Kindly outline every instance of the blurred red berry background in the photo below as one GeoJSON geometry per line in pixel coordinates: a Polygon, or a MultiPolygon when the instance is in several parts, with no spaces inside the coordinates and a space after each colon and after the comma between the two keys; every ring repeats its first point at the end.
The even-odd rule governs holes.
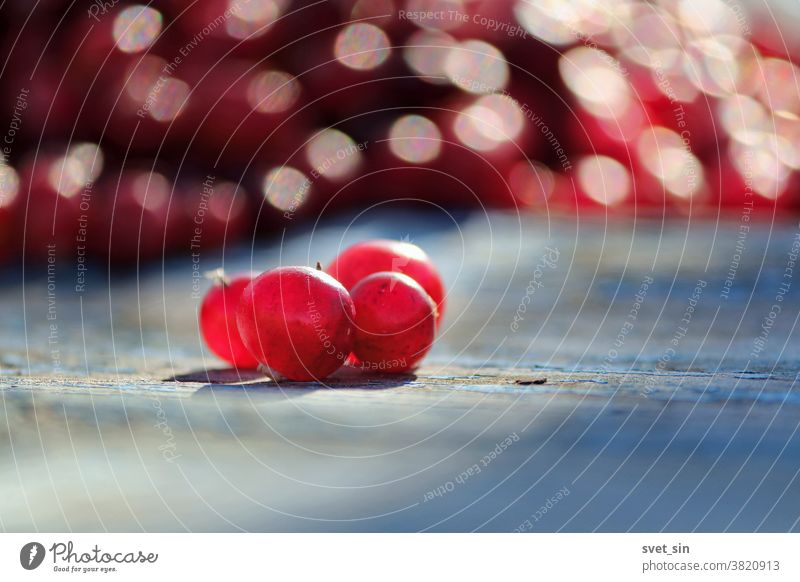
{"type": "Polygon", "coordinates": [[[0,10],[0,133],[0,262],[44,257],[55,244],[61,257],[88,257],[120,267],[173,254],[251,242],[326,213],[363,208],[385,200],[420,200],[450,208],[503,208],[519,212],[698,217],[748,213],[767,220],[799,210],[800,90],[797,65],[798,39],[783,34],[779,21],[745,5],[719,0],[690,1],[494,0],[159,0],[146,4],[99,0],[92,2],[5,3],[0,10]]]}

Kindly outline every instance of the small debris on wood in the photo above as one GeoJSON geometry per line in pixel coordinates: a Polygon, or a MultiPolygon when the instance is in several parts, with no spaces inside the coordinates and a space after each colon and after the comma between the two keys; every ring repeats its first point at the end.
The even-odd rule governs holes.
{"type": "Polygon", "coordinates": [[[531,385],[542,385],[547,383],[547,378],[535,378],[537,379],[525,380],[515,380],[515,384],[524,386],[531,385]]]}

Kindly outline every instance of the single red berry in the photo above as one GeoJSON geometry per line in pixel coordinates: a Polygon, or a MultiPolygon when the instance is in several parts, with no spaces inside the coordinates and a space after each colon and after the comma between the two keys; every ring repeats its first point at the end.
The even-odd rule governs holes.
{"type": "Polygon", "coordinates": [[[262,274],[245,289],[239,307],[237,317],[238,328],[245,345],[258,360],[272,371],[293,381],[322,380],[340,368],[352,351],[354,311],[352,299],[346,289],[331,276],[321,271],[305,267],[281,267],[262,274]]]}
{"type": "Polygon", "coordinates": [[[242,340],[236,322],[237,311],[243,291],[254,278],[246,275],[236,277],[228,280],[222,274],[205,296],[200,307],[199,323],[206,344],[214,354],[238,368],[253,369],[258,366],[258,361],[248,350],[242,340]]]}
{"type": "Polygon", "coordinates": [[[432,347],[436,330],[436,304],[416,281],[400,273],[382,272],[368,276],[354,287],[352,296],[356,311],[354,353],[362,369],[390,372],[402,372],[413,369],[432,347]]]}
{"type": "Polygon", "coordinates": [[[440,325],[445,306],[445,292],[441,276],[431,260],[423,250],[412,243],[392,240],[372,240],[355,244],[344,251],[325,270],[339,281],[350,291],[365,277],[378,272],[399,272],[412,278],[426,291],[437,307],[436,323],[440,325]]]}

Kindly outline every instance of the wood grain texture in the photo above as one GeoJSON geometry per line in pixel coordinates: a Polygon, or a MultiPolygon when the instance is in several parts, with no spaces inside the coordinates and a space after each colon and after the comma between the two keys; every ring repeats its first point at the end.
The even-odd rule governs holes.
{"type": "MultiPolygon", "coordinates": [[[[800,529],[798,349],[799,282],[784,277],[798,224],[753,226],[743,252],[736,251],[738,223],[558,221],[500,214],[465,216],[448,223],[431,216],[375,215],[345,231],[347,223],[331,222],[312,231],[299,231],[255,250],[237,249],[224,258],[228,271],[331,260],[340,245],[372,236],[411,237],[440,264],[450,290],[444,330],[432,354],[415,376],[393,377],[341,371],[326,385],[278,384],[255,374],[238,377],[204,352],[197,330],[192,259],[175,259],[124,277],[92,264],[84,292],[75,292],[75,272],[68,256],[49,277],[45,265],[27,265],[23,286],[18,272],[7,273],[0,295],[0,367],[0,529],[7,531],[418,531],[514,531],[627,531],[783,531],[800,529]],[[778,303],[779,286],[789,280],[790,287],[778,303]],[[762,350],[755,348],[768,322],[762,350]],[[726,284],[737,256],[733,282],[726,284]]],[[[201,270],[219,267],[220,256],[201,256],[201,270]]]]}

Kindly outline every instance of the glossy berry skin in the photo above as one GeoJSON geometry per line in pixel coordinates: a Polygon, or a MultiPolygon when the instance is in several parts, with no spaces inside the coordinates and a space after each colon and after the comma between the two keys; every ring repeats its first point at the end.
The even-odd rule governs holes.
{"type": "Polygon", "coordinates": [[[445,291],[441,276],[431,260],[424,251],[417,246],[407,242],[378,239],[355,244],[344,251],[325,270],[351,291],[361,280],[372,274],[380,272],[399,272],[412,278],[426,291],[437,307],[436,323],[440,325],[445,306],[445,291]]]}
{"type": "Polygon", "coordinates": [[[413,369],[432,347],[436,331],[436,307],[432,299],[418,283],[409,277],[400,273],[382,272],[368,276],[355,286],[351,294],[356,309],[354,354],[361,369],[393,373],[404,372],[413,369]]]}
{"type": "Polygon", "coordinates": [[[238,328],[245,345],[262,365],[291,381],[320,381],[339,369],[352,351],[354,311],[352,299],[346,289],[331,276],[321,271],[305,267],[281,267],[262,274],[245,289],[239,307],[237,317],[238,328]]]}
{"type": "Polygon", "coordinates": [[[200,309],[199,321],[202,334],[207,346],[216,355],[238,369],[255,369],[258,365],[257,359],[251,355],[242,340],[237,327],[236,316],[242,293],[252,280],[251,276],[239,276],[229,280],[220,280],[208,291],[203,300],[200,309]]]}

